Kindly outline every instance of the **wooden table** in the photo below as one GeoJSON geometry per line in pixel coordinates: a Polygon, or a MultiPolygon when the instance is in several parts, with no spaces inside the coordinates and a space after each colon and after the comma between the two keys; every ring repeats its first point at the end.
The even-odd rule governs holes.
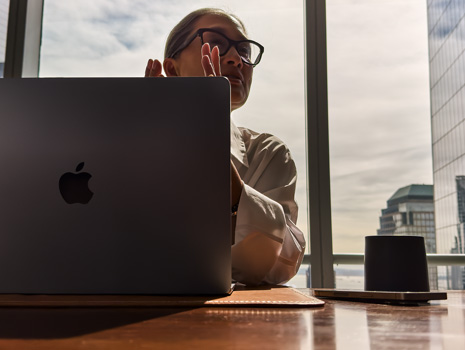
{"type": "MultiPolygon", "coordinates": [[[[447,301],[434,302],[425,306],[400,306],[328,300],[324,307],[306,308],[241,308],[233,307],[171,308],[0,308],[0,349],[24,350],[29,349],[239,349],[414,349],[465,349],[465,291],[449,292],[447,301]]],[[[300,289],[307,294],[312,292],[308,289],[300,289]]]]}

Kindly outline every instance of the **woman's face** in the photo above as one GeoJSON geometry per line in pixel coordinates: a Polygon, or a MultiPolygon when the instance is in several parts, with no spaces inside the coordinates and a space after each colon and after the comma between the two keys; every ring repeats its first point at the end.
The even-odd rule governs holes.
{"type": "MultiPolygon", "coordinates": [[[[245,103],[248,97],[252,80],[253,71],[253,67],[244,63],[233,45],[226,54],[220,57],[221,75],[229,79],[231,87],[231,104],[232,110],[239,108],[245,103]]],[[[166,60],[171,60],[172,66],[166,73],[167,75],[188,76],[205,76],[201,61],[201,39],[198,37],[178,54],[176,58],[166,60]]],[[[238,26],[226,17],[215,15],[205,15],[196,22],[192,31],[192,36],[199,28],[213,28],[219,31],[232,40],[240,40],[247,39],[238,26]]]]}

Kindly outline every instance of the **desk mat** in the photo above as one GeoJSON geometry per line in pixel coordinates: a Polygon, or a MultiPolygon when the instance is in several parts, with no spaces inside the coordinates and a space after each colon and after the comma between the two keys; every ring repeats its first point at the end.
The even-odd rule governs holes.
{"type": "Polygon", "coordinates": [[[225,307],[307,307],[322,306],[325,302],[314,297],[302,293],[295,289],[281,286],[268,286],[251,289],[246,287],[237,287],[230,296],[169,296],[147,295],[36,295],[6,294],[0,295],[0,307],[225,307]]]}

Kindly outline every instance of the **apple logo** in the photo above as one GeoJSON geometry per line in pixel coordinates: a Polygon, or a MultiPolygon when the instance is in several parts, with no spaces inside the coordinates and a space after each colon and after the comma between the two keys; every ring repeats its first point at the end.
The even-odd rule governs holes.
{"type": "Polygon", "coordinates": [[[88,186],[88,182],[92,176],[92,175],[86,172],[78,173],[84,168],[84,162],[80,162],[76,168],[76,173],[68,172],[62,175],[59,181],[59,189],[62,196],[66,203],[71,204],[77,203],[86,204],[92,199],[93,193],[88,186]]]}

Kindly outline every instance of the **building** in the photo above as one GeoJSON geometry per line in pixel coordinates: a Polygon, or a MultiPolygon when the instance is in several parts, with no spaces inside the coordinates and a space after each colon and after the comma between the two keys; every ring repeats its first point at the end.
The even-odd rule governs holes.
{"type": "MultiPolygon", "coordinates": [[[[434,213],[433,185],[423,185],[413,184],[399,189],[387,200],[387,208],[382,210],[382,214],[380,218],[380,229],[376,231],[378,235],[401,235],[422,236],[425,240],[426,253],[436,253],[436,243],[434,213]]],[[[430,289],[438,289],[437,267],[429,267],[430,289]]]]}
{"type": "MultiPolygon", "coordinates": [[[[433,168],[437,252],[441,254],[465,253],[465,236],[464,229],[465,207],[464,203],[465,193],[465,78],[464,70],[465,64],[465,8],[463,0],[428,0],[427,4],[428,14],[428,29],[430,72],[431,112],[432,134],[433,168]]],[[[440,288],[465,289],[465,267],[460,267],[439,268],[439,274],[445,282],[440,288]]]]}

